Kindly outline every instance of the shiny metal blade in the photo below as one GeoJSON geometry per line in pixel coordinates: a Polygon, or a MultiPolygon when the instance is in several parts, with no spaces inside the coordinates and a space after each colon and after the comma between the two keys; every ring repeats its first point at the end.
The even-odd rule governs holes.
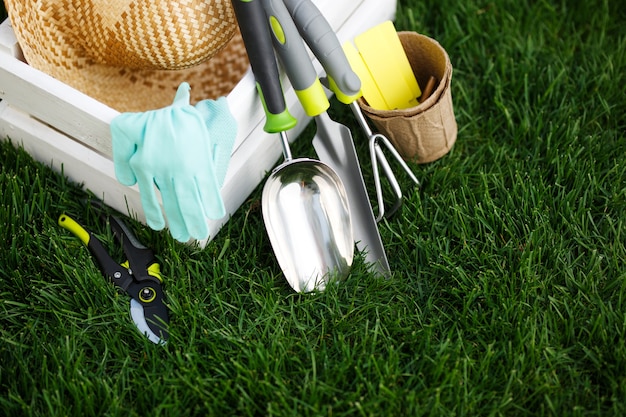
{"type": "Polygon", "coordinates": [[[282,164],[274,170],[267,180],[263,189],[262,202],[263,216],[269,238],[276,257],[290,286],[297,292],[323,291],[330,281],[343,279],[349,274],[354,254],[354,241],[348,199],[346,191],[337,174],[324,164],[318,161],[305,158],[299,158],[282,164]]]}
{"type": "Polygon", "coordinates": [[[143,306],[139,302],[134,299],[131,299],[130,304],[130,311],[133,321],[141,333],[147,337],[152,342],[156,344],[165,344],[166,341],[153,332],[150,328],[146,320],[143,306]]]}
{"type": "Polygon", "coordinates": [[[329,166],[336,172],[346,188],[350,207],[354,237],[359,250],[364,251],[366,261],[371,264],[374,270],[385,277],[390,277],[390,268],[368,195],[366,190],[357,155],[353,142],[351,132],[346,126],[332,120],[326,112],[315,117],[317,128],[317,132],[313,140],[313,145],[321,161],[329,166]]]}

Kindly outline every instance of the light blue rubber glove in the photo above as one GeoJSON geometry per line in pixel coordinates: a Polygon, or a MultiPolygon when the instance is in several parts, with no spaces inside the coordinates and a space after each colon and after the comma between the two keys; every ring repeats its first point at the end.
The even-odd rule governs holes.
{"type": "Polygon", "coordinates": [[[157,197],[155,186],[160,192],[170,232],[177,241],[186,242],[191,238],[202,240],[209,236],[207,218],[218,219],[226,214],[220,191],[229,162],[236,135],[236,122],[229,110],[227,100],[223,97],[216,100],[203,100],[195,106],[190,105],[190,85],[185,82],[179,86],[172,105],[161,109],[137,113],[122,113],[111,122],[113,157],[116,177],[121,184],[129,186],[138,184],[142,204],[148,225],[156,231],[165,228],[165,222],[157,197]]]}

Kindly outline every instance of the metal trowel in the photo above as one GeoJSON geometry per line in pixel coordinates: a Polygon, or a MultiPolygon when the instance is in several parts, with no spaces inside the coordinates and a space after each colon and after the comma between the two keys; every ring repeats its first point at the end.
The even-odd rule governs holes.
{"type": "Polygon", "coordinates": [[[348,199],[343,183],[331,167],[316,160],[305,158],[293,159],[285,131],[291,127],[291,119],[286,108],[264,8],[260,0],[232,0],[233,5],[252,67],[266,115],[267,123],[263,129],[269,133],[280,133],[285,161],[272,171],[265,184],[262,197],[263,216],[269,238],[277,259],[290,286],[297,292],[323,291],[329,282],[345,278],[349,272],[353,259],[354,245],[348,199]]]}
{"type": "Polygon", "coordinates": [[[323,88],[301,40],[302,37],[320,61],[330,79],[338,87],[334,90],[338,95],[343,94],[352,97],[359,97],[361,84],[359,77],[353,72],[336,35],[317,7],[309,0],[266,1],[274,4],[278,10],[283,3],[292,19],[279,20],[280,16],[273,16],[280,30],[275,30],[275,48],[295,89],[301,91],[298,95],[309,115],[314,116],[317,124],[317,132],[313,140],[313,145],[321,161],[327,164],[338,174],[346,189],[350,206],[355,241],[358,248],[365,253],[365,260],[373,266],[375,271],[387,277],[390,273],[389,265],[363,178],[358,158],[350,130],[345,126],[332,120],[325,111],[328,106],[324,107],[308,102],[311,87],[317,89],[323,88]],[[287,51],[287,43],[291,38],[295,39],[287,51]],[[281,35],[284,41],[280,41],[281,35]]]}

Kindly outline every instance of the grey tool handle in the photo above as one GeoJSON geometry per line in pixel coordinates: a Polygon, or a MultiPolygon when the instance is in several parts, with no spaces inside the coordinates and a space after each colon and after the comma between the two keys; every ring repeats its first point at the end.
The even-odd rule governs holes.
{"type": "Polygon", "coordinates": [[[357,74],[353,71],[337,37],[330,24],[311,0],[283,0],[301,35],[320,62],[333,82],[331,85],[339,100],[346,104],[350,103],[360,96],[361,82],[357,74]]]}
{"type": "Polygon", "coordinates": [[[274,48],[284,68],[299,99],[308,115],[314,117],[327,110],[330,105],[307,50],[298,30],[282,0],[261,0],[267,15],[274,48]]]}

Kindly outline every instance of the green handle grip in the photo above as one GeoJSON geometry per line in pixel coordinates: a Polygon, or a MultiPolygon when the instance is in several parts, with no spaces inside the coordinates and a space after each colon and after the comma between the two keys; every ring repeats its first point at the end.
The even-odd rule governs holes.
{"type": "Polygon", "coordinates": [[[352,69],[336,34],[328,22],[311,0],[284,0],[284,3],[293,19],[301,35],[305,40],[326,71],[328,76],[332,80],[330,84],[338,99],[346,105],[360,97],[361,82],[358,76],[352,69]]]}
{"type": "Polygon", "coordinates": [[[279,76],[278,69],[274,54],[268,21],[262,3],[258,0],[232,0],[232,3],[244,43],[257,84],[257,88],[261,97],[266,116],[265,131],[269,133],[276,133],[285,131],[294,127],[298,121],[287,110],[279,76]]]}
{"type": "Polygon", "coordinates": [[[330,105],[323,87],[296,26],[282,0],[262,0],[266,12],[270,22],[270,26],[275,50],[306,113],[312,117],[319,115],[328,109],[330,105]]]}
{"type": "Polygon", "coordinates": [[[65,214],[61,214],[58,219],[58,225],[69,231],[81,240],[84,245],[88,246],[90,241],[90,233],[79,224],[73,219],[69,216],[65,214]]]}
{"type": "MultiPolygon", "coordinates": [[[[93,233],[86,229],[71,217],[66,214],[61,214],[58,219],[58,224],[62,227],[70,232],[80,239],[81,241],[88,249],[94,257],[102,272],[110,279],[112,279],[110,273],[118,267],[117,263],[110,256],[98,238],[93,235],[93,233]]],[[[127,288],[121,287],[125,290],[127,288]]]]}

